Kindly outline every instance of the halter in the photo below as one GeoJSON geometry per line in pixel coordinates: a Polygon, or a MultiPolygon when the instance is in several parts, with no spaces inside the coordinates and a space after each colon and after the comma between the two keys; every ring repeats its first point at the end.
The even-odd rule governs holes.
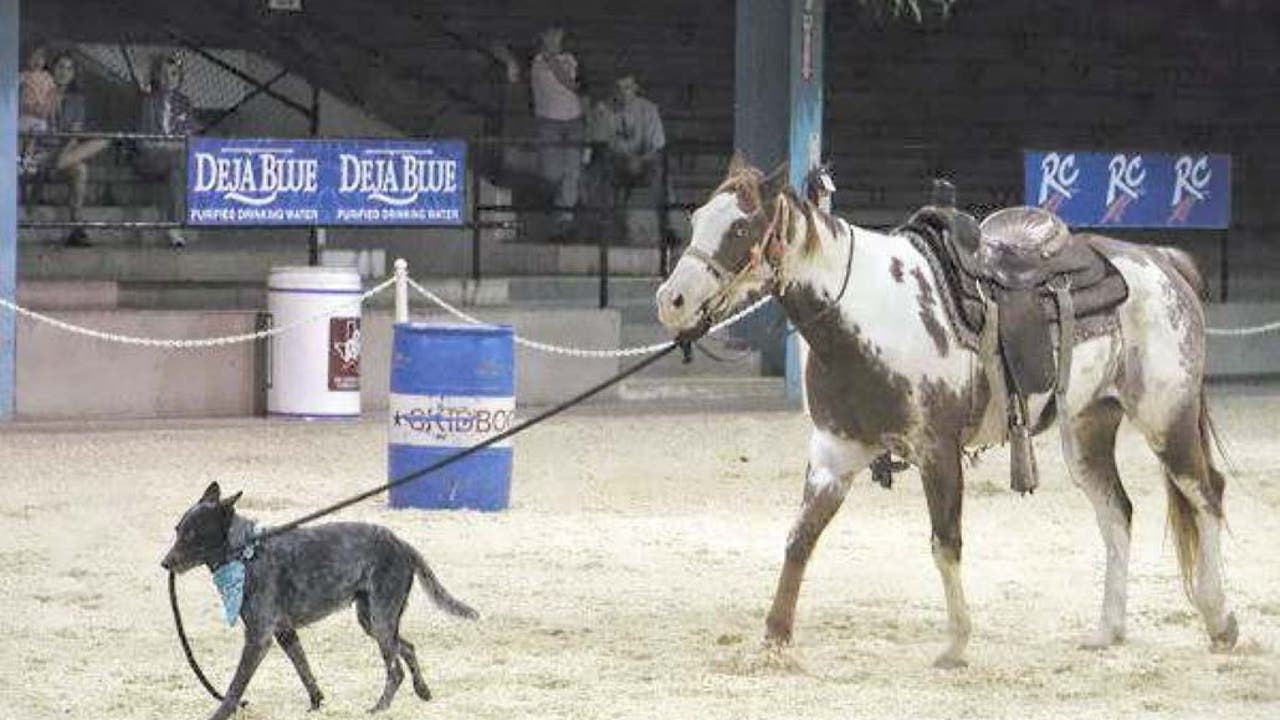
{"type": "MultiPolygon", "coordinates": [[[[702,263],[720,284],[719,288],[701,304],[700,313],[704,319],[701,324],[709,326],[713,316],[726,306],[739,285],[756,269],[762,264],[768,267],[770,271],[764,282],[765,291],[780,297],[785,293],[786,284],[782,276],[782,263],[786,254],[787,244],[782,234],[782,228],[791,226],[790,215],[792,210],[788,201],[782,194],[775,199],[773,215],[760,239],[749,248],[742,267],[732,272],[711,255],[691,244],[683,254],[702,263]]],[[[847,289],[851,273],[854,250],[854,235],[851,225],[837,218],[849,234],[849,247],[845,270],[840,290],[829,306],[802,324],[806,326],[837,307],[847,289]]]]}

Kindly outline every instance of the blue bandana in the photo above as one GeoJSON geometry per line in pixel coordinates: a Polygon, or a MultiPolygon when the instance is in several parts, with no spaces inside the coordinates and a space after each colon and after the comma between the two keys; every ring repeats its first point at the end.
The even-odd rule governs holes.
{"type": "Polygon", "coordinates": [[[236,620],[239,615],[243,600],[245,577],[245,564],[238,560],[226,563],[213,572],[212,577],[223,603],[225,618],[229,626],[234,626],[236,620]]]}

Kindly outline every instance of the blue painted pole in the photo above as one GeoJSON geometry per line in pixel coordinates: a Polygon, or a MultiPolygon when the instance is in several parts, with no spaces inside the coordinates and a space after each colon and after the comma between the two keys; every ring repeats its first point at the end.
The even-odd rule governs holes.
{"type": "MultiPolygon", "coordinates": [[[[823,126],[823,62],[824,12],[825,0],[791,0],[790,37],[790,102],[789,145],[790,181],[793,187],[802,192],[807,173],[821,163],[823,126]]],[[[798,401],[802,395],[800,347],[803,340],[798,333],[789,333],[785,348],[785,379],[786,393],[789,400],[798,401]]]]}
{"type": "MultiPolygon", "coordinates": [[[[752,163],[768,172],[783,161],[789,161],[791,183],[800,190],[808,171],[820,161],[822,127],[822,49],[824,0],[738,0],[736,7],[735,70],[735,147],[744,152],[752,163]]],[[[783,343],[774,329],[782,311],[773,303],[734,329],[736,335],[750,339],[762,352],[762,368],[766,374],[784,374],[787,378],[788,394],[792,399],[799,398],[799,372],[791,339],[783,343]]]]}
{"type": "MultiPolygon", "coordinates": [[[[19,99],[18,82],[20,64],[19,55],[19,0],[0,0],[0,298],[16,303],[17,229],[17,124],[19,99]]],[[[12,420],[15,404],[16,325],[14,313],[0,309],[0,422],[12,420]]]]}

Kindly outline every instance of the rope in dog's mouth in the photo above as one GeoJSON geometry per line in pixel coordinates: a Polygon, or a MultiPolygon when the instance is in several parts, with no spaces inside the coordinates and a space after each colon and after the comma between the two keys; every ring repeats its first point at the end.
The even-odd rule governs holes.
{"type": "MultiPolygon", "coordinates": [[[[483,449],[514,436],[581,403],[646,368],[681,346],[679,342],[672,343],[621,372],[505,431],[404,476],[326,507],[284,524],[270,527],[254,535],[245,544],[230,547],[228,557],[239,556],[246,547],[256,545],[266,539],[281,534],[392,489],[416,480],[461,460],[483,449]]],[[[215,689],[198,664],[183,625],[176,591],[176,573],[170,570],[168,581],[170,603],[179,640],[189,665],[197,678],[210,695],[219,701],[223,701],[225,697],[215,689]]]]}

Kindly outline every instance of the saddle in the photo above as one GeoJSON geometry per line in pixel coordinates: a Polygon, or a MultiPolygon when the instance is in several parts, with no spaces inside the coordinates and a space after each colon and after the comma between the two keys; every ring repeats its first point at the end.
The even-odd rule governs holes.
{"type": "MultiPolygon", "coordinates": [[[[1091,243],[1088,236],[1073,234],[1062,220],[1040,207],[1012,207],[995,212],[980,224],[969,215],[946,205],[929,205],[916,212],[897,232],[905,234],[925,253],[949,296],[947,306],[960,339],[980,354],[992,396],[981,426],[985,427],[993,409],[1003,409],[1006,420],[1004,431],[1011,444],[1013,489],[1026,493],[1038,486],[1038,474],[1030,441],[1034,423],[1028,416],[1027,397],[1052,390],[1057,411],[1066,417],[1065,390],[1070,374],[1072,349],[1083,328],[1114,324],[1114,309],[1128,297],[1128,287],[1120,273],[1091,243]]],[[[1064,442],[1071,441],[1064,425],[1064,442]]]]}

